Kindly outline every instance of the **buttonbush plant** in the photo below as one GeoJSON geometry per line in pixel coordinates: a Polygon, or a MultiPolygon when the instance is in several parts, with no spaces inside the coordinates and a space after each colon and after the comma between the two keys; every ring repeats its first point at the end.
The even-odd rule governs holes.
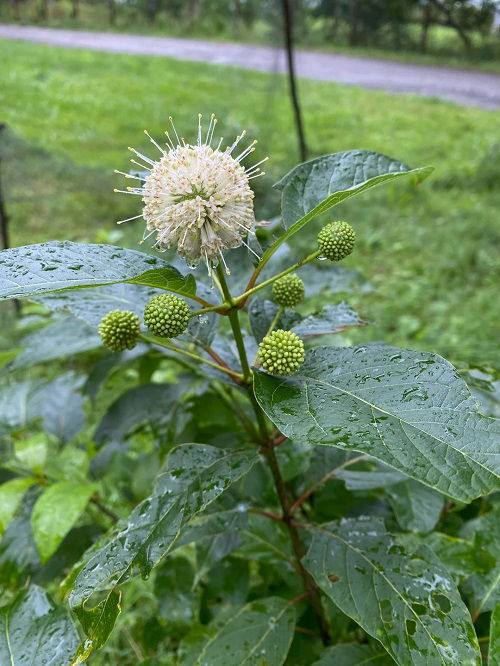
{"type": "Polygon", "coordinates": [[[135,171],[123,173],[139,184],[124,191],[142,197],[147,230],[164,256],[105,245],[55,241],[0,252],[0,298],[24,299],[20,351],[10,355],[1,387],[0,552],[0,664],[123,664],[223,666],[352,666],[363,664],[412,666],[473,665],[500,663],[500,424],[486,413],[495,398],[489,376],[480,370],[463,375],[439,355],[373,343],[349,347],[349,329],[368,323],[335,293],[360,285],[360,275],[338,263],[355,250],[356,220],[337,221],[332,208],[372,187],[401,180],[416,185],[431,173],[432,168],[411,168],[393,158],[360,149],[326,155],[297,166],[275,186],[281,194],[281,216],[271,223],[255,224],[250,179],[261,174],[258,165],[246,169],[239,163],[255,149],[252,142],[237,155],[242,135],[226,150],[211,145],[216,123],[213,117],[205,137],[200,122],[197,141],[187,145],[171,128],[166,148],[151,139],[160,152],[157,161],[136,152],[135,171]],[[308,256],[295,256],[290,241],[296,233],[310,240],[308,256]],[[312,312],[307,297],[321,293],[325,304],[312,312]],[[322,229],[310,223],[321,215],[322,229]],[[58,359],[72,357],[69,367],[58,359]]]}

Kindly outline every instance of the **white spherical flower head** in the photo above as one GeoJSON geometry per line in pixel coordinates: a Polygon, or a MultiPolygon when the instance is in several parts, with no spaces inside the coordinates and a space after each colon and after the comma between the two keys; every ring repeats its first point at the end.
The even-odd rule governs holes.
{"type": "Polygon", "coordinates": [[[246,170],[240,162],[254,150],[255,141],[236,156],[232,156],[236,147],[245,136],[245,131],[226,150],[221,150],[222,138],[216,147],[211,146],[217,119],[212,115],[206,135],[203,140],[200,114],[198,125],[197,144],[188,144],[178,136],[172,122],[175,140],[166,132],[168,140],[166,151],[146,133],[152,142],[162,153],[158,161],[153,161],[132,149],[148,166],[140,164],[148,173],[141,188],[127,188],[128,192],[141,195],[144,203],[142,215],[146,222],[145,238],[156,233],[156,247],[162,251],[176,246],[178,254],[195,266],[202,257],[210,268],[221,259],[225,265],[223,253],[227,250],[246,244],[244,238],[254,227],[253,193],[248,182],[253,178],[262,175],[259,166],[264,160],[246,170]]]}

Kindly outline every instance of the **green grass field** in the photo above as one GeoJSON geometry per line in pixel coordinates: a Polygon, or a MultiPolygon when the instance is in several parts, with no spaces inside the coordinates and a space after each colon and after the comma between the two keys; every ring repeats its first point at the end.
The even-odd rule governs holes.
{"type": "MultiPolygon", "coordinates": [[[[413,166],[432,164],[437,168],[432,178],[419,187],[397,186],[372,191],[337,208],[333,215],[347,219],[358,229],[358,251],[346,260],[346,266],[359,268],[375,287],[370,293],[347,296],[373,324],[348,339],[383,339],[394,344],[438,351],[460,365],[476,361],[482,364],[498,364],[499,313],[498,282],[500,276],[498,211],[500,206],[500,190],[493,190],[500,176],[499,151],[494,149],[500,133],[500,114],[461,107],[436,100],[394,95],[331,84],[303,80],[300,85],[311,156],[353,148],[371,149],[391,155],[413,166]]],[[[218,114],[221,132],[229,139],[243,127],[259,139],[256,159],[270,155],[266,178],[257,179],[257,217],[266,218],[278,212],[278,196],[270,186],[298,161],[285,80],[275,75],[153,57],[116,55],[0,41],[0,122],[8,123],[8,131],[0,135],[3,183],[11,222],[12,243],[18,245],[52,239],[90,240],[134,246],[143,234],[140,220],[117,228],[113,221],[136,214],[138,203],[133,197],[113,194],[111,188],[124,184],[111,170],[128,168],[128,144],[147,151],[144,127],[159,138],[171,113],[183,135],[194,138],[197,112],[218,114]]],[[[291,260],[315,244],[314,225],[298,237],[291,260]]]]}

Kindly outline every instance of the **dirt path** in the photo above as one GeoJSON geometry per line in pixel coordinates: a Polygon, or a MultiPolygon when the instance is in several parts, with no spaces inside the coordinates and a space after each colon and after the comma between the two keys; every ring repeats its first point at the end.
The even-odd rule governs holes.
{"type": "MultiPolygon", "coordinates": [[[[491,109],[500,109],[500,75],[489,73],[430,66],[414,65],[374,59],[322,53],[301,50],[296,53],[297,69],[300,76],[312,79],[331,81],[400,93],[409,93],[446,99],[460,104],[491,109]]],[[[284,72],[285,64],[283,51],[277,48],[196,40],[53,29],[28,26],[0,25],[0,38],[38,42],[68,48],[82,48],[121,53],[154,55],[226,65],[230,65],[263,71],[284,72]]]]}

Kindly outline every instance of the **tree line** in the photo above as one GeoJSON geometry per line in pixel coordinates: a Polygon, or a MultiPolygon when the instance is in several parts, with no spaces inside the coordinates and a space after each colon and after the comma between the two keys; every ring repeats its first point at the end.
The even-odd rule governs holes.
{"type": "MultiPolygon", "coordinates": [[[[470,53],[475,43],[498,37],[500,18],[500,0],[293,0],[291,4],[296,20],[297,38],[306,44],[313,33],[317,42],[374,47],[386,47],[397,50],[417,50],[425,54],[429,49],[429,34],[434,25],[447,27],[455,32],[466,53],[470,53]]],[[[85,8],[87,13],[94,11],[111,25],[132,23],[138,21],[155,26],[168,25],[187,30],[199,28],[208,30],[215,35],[230,32],[252,33],[257,23],[266,26],[271,30],[282,22],[282,0],[10,0],[13,18],[18,21],[37,20],[50,23],[53,18],[63,16],[78,22],[85,8]]]]}

